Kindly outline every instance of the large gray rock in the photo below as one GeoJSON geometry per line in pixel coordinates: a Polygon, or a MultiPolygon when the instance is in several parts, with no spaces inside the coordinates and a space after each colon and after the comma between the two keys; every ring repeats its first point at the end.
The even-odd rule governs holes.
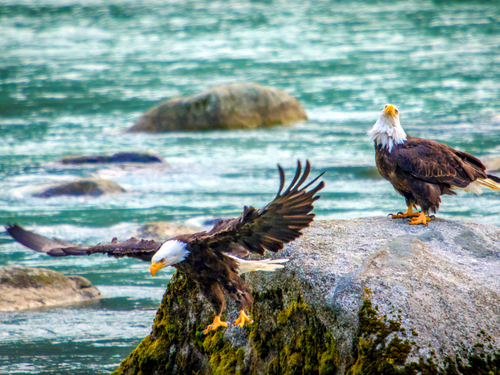
{"type": "Polygon", "coordinates": [[[120,193],[125,192],[125,189],[121,188],[119,185],[112,181],[101,179],[83,179],[75,181],[55,184],[55,185],[44,189],[38,193],[32,194],[36,197],[45,198],[68,195],[69,196],[90,196],[97,197],[105,194],[120,193]]]}
{"type": "Polygon", "coordinates": [[[188,97],[176,98],[164,101],[148,110],[143,116],[139,118],[129,131],[138,132],[194,131],[220,129],[237,129],[241,128],[250,129],[288,123],[307,119],[305,112],[298,101],[287,93],[273,88],[250,83],[238,83],[218,86],[200,94],[188,97]]]}
{"type": "MultiPolygon", "coordinates": [[[[407,221],[378,217],[340,221],[314,222],[303,236],[277,255],[291,259],[283,270],[273,273],[257,272],[246,276],[246,280],[253,289],[255,300],[251,315],[255,322],[242,330],[232,325],[203,337],[200,332],[214,318],[209,305],[201,296],[194,282],[177,273],[171,280],[153,325],[152,332],[120,366],[114,374],[137,374],[141,373],[174,374],[195,373],[206,374],[497,374],[500,367],[500,228],[486,225],[468,224],[437,219],[430,222],[428,227],[408,225],[407,221]]],[[[233,303],[227,299],[228,308],[225,320],[233,322],[238,314],[233,303]]]]}
{"type": "Polygon", "coordinates": [[[95,299],[100,297],[100,292],[87,279],[80,276],[66,276],[58,272],[52,270],[40,268],[14,267],[0,267],[0,311],[16,311],[61,305],[65,305],[78,303],[95,299]]]}

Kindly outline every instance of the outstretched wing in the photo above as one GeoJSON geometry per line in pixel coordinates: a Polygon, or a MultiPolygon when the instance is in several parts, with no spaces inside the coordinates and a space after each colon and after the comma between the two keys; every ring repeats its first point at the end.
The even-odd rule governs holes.
{"type": "Polygon", "coordinates": [[[438,142],[414,137],[408,137],[408,140],[403,147],[399,148],[397,152],[398,167],[407,172],[420,179],[434,184],[441,183],[449,184],[454,186],[465,187],[478,178],[487,178],[485,171],[485,167],[479,159],[467,153],[455,150],[448,146],[438,142]]]}
{"type": "Polygon", "coordinates": [[[238,253],[240,255],[246,255],[249,251],[257,254],[264,255],[265,250],[276,252],[282,249],[286,243],[290,242],[302,235],[302,230],[310,225],[315,215],[310,213],[314,208],[313,203],[321,197],[314,195],[325,186],[323,181],[307,192],[307,188],[313,184],[322,176],[324,172],[308,184],[301,188],[310,173],[310,164],[307,160],[304,171],[301,177],[302,168],[299,161],[295,176],[287,189],[282,192],[285,182],[285,175],[283,169],[278,165],[280,176],[280,188],[274,200],[260,210],[252,207],[245,207],[243,213],[237,218],[221,221],[217,223],[211,231],[202,236],[191,236],[192,241],[205,241],[213,250],[238,253]]]}
{"type": "Polygon", "coordinates": [[[17,225],[10,225],[6,227],[7,231],[16,241],[29,248],[36,251],[45,253],[51,256],[57,257],[68,256],[80,256],[100,253],[117,258],[126,257],[131,257],[146,261],[150,261],[152,257],[162,243],[151,240],[140,240],[133,237],[125,241],[119,242],[115,239],[110,243],[106,244],[99,244],[95,246],[83,245],[79,245],[71,242],[59,240],[55,238],[51,239],[25,230],[21,227],[17,225]]]}

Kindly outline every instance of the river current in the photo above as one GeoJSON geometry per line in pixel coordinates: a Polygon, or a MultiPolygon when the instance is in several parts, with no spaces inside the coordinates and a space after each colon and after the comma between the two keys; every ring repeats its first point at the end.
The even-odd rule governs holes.
{"type": "MultiPolygon", "coordinates": [[[[398,106],[403,127],[411,135],[435,139],[485,159],[500,156],[500,126],[489,121],[500,109],[500,9],[494,2],[432,1],[280,1],[276,0],[230,1],[34,0],[0,1],[0,223],[18,223],[41,234],[87,243],[127,238],[143,223],[161,220],[201,226],[205,219],[238,215],[244,205],[262,206],[272,199],[278,188],[277,162],[291,175],[297,159],[312,161],[313,175],[325,170],[325,188],[315,210],[318,219],[342,219],[401,211],[405,202],[375,170],[373,146],[366,135],[386,102],[398,106]],[[248,81],[269,85],[288,92],[301,102],[310,118],[306,121],[267,129],[154,134],[124,133],[145,110],[163,99],[194,94],[219,84],[248,81]],[[34,198],[31,193],[43,184],[71,180],[81,176],[111,179],[126,189],[127,193],[96,198],[34,198]],[[123,151],[146,151],[165,158],[167,166],[63,166],[56,162],[67,155],[109,154],[123,151]]],[[[147,264],[132,260],[115,260],[102,256],[68,259],[47,257],[14,244],[4,231],[0,235],[0,264],[44,267],[89,278],[101,291],[105,299],[84,305],[16,313],[0,313],[0,374],[105,374],[111,372],[149,332],[171,270],[152,280],[147,264]]],[[[443,198],[439,217],[500,226],[500,194],[485,191],[480,197],[466,194],[443,198]]]]}

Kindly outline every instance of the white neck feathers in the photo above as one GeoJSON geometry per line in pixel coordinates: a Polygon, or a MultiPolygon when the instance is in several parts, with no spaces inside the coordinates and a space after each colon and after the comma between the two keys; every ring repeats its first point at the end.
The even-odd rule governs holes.
{"type": "Polygon", "coordinates": [[[182,262],[189,254],[189,250],[187,250],[187,244],[181,241],[173,240],[169,240],[164,243],[161,246],[152,258],[152,262],[157,263],[164,263],[166,267],[182,262]]]}
{"type": "Polygon", "coordinates": [[[399,115],[393,116],[390,114],[383,111],[376,122],[373,127],[368,133],[370,141],[374,141],[376,145],[381,146],[391,152],[394,145],[400,144],[404,143],[407,139],[406,133],[401,126],[399,119],[399,115]]]}

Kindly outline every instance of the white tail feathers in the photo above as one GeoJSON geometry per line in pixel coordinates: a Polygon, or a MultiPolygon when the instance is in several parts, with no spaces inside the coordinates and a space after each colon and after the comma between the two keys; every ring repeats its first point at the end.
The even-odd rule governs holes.
{"type": "Polygon", "coordinates": [[[489,178],[485,179],[479,179],[478,177],[478,179],[471,183],[466,187],[465,188],[461,188],[456,186],[452,186],[453,189],[463,190],[469,193],[474,193],[479,196],[482,192],[482,186],[486,187],[493,190],[500,190],[500,184],[493,180],[489,178]]]}
{"type": "Polygon", "coordinates": [[[500,190],[500,184],[489,178],[487,179],[477,179],[477,180],[481,185],[491,189],[494,190],[500,190]]]}
{"type": "Polygon", "coordinates": [[[239,268],[240,274],[241,274],[253,271],[267,271],[271,272],[285,267],[282,263],[288,262],[288,259],[275,259],[253,260],[244,260],[229,254],[225,253],[226,256],[233,259],[237,262],[239,268]]]}

